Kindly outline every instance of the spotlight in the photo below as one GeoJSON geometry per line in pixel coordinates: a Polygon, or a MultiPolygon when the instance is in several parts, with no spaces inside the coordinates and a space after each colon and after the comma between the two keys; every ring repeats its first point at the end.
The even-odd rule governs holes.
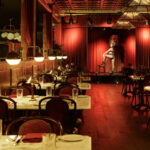
{"type": "Polygon", "coordinates": [[[107,24],[111,24],[112,22],[112,21],[111,17],[108,17],[107,20],[107,24]]]}
{"type": "Polygon", "coordinates": [[[69,23],[69,24],[73,24],[73,19],[71,15],[70,14],[69,23]]]}
{"type": "Polygon", "coordinates": [[[91,25],[93,24],[93,20],[89,17],[88,18],[88,24],[91,25]]]}

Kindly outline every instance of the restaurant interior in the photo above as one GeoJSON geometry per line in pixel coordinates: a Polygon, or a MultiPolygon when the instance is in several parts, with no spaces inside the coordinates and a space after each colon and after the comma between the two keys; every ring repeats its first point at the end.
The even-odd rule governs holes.
{"type": "Polygon", "coordinates": [[[150,144],[150,59],[150,0],[12,0],[0,0],[0,101],[0,150],[31,150],[37,149],[50,150],[101,150],[150,150],[150,144]]]}

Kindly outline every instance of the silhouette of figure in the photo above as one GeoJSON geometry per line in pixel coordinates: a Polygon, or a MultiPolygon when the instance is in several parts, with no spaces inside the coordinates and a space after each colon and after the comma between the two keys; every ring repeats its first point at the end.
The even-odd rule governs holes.
{"type": "Polygon", "coordinates": [[[114,72],[115,66],[115,46],[117,46],[118,42],[118,36],[116,35],[112,35],[110,38],[109,43],[110,47],[107,51],[103,53],[103,57],[102,66],[104,66],[106,62],[106,58],[110,58],[111,59],[112,71],[113,72],[114,72]]]}

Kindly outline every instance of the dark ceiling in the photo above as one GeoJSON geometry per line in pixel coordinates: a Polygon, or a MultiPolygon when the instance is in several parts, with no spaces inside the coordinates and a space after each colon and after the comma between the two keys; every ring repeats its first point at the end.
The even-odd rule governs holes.
{"type": "MultiPolygon", "coordinates": [[[[58,15],[62,16],[69,15],[70,13],[75,15],[82,14],[91,14],[110,13],[118,13],[122,12],[123,13],[134,1],[134,3],[140,0],[36,0],[51,8],[53,8],[53,12],[58,15]]],[[[21,0],[0,0],[0,29],[1,29],[5,26],[9,25],[9,19],[12,18],[14,18],[13,19],[12,23],[15,25],[16,29],[19,29],[21,21],[21,0]]],[[[38,9],[37,14],[38,26],[42,26],[42,16],[44,15],[41,15],[43,11],[46,11],[43,6],[39,3],[38,4],[38,9]]],[[[150,3],[149,0],[146,0],[146,1],[150,3]]]]}
{"type": "MultiPolygon", "coordinates": [[[[18,29],[20,28],[21,20],[21,0],[0,0],[0,19],[1,17],[0,22],[0,29],[2,29],[7,26],[8,26],[10,22],[9,21],[10,18],[14,19],[12,20],[12,24],[15,25],[15,28],[18,29]]],[[[41,21],[42,19],[41,17],[43,16],[39,14],[44,11],[45,11],[43,7],[38,3],[38,12],[40,12],[36,15],[38,15],[38,21],[41,21]]],[[[40,23],[39,24],[40,26],[40,23]]]]}
{"type": "Polygon", "coordinates": [[[12,24],[13,23],[17,29],[18,27],[19,29],[21,18],[21,0],[0,0],[0,19],[1,17],[0,22],[0,29],[1,29],[5,26],[9,25],[9,19],[12,18],[13,18],[12,24]]]}

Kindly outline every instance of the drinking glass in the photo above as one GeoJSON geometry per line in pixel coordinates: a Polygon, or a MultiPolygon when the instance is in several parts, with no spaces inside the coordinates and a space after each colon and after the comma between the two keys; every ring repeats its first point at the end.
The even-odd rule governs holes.
{"type": "Polygon", "coordinates": [[[48,134],[44,134],[42,138],[42,140],[43,150],[54,150],[56,147],[56,134],[52,133],[48,134]]]}
{"type": "Polygon", "coordinates": [[[78,95],[78,89],[77,88],[73,88],[72,91],[72,97],[75,101],[77,99],[78,95]]]}
{"type": "Polygon", "coordinates": [[[46,96],[52,96],[52,87],[50,86],[46,88],[46,96]]]}
{"type": "Polygon", "coordinates": [[[23,89],[17,89],[17,97],[18,99],[23,97],[23,89]]]}

